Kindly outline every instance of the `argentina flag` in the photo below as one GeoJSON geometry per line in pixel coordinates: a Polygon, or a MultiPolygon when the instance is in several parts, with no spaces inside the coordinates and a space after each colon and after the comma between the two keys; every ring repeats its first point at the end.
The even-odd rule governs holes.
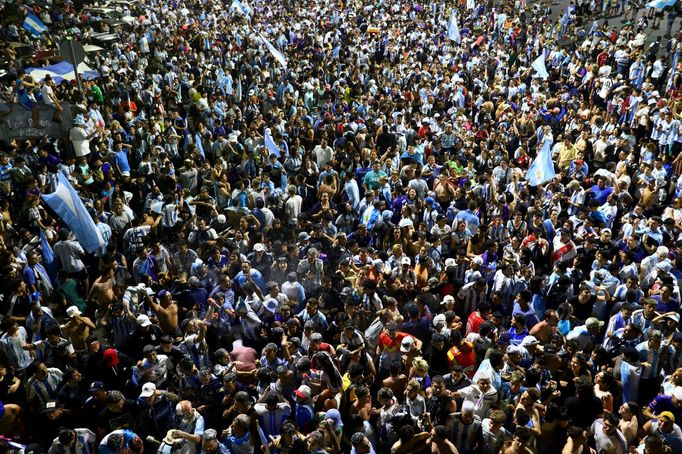
{"type": "Polygon", "coordinates": [[[455,17],[455,13],[454,8],[451,12],[450,17],[448,23],[447,33],[448,39],[452,40],[459,44],[461,43],[460,33],[459,31],[457,18],[455,17]]]}
{"type": "Polygon", "coordinates": [[[537,186],[546,182],[552,179],[556,176],[551,154],[551,150],[552,142],[549,140],[545,140],[542,150],[538,154],[536,158],[530,166],[527,172],[527,181],[530,186],[537,186]]]}
{"type": "Polygon", "coordinates": [[[285,56],[279,51],[264,37],[260,35],[262,41],[277,61],[286,69],[287,67],[287,60],[285,56]]]}
{"type": "Polygon", "coordinates": [[[270,129],[266,127],[264,135],[264,142],[265,146],[269,151],[270,156],[271,155],[275,154],[278,158],[282,156],[278,147],[274,141],[270,133],[270,129]]]}
{"type": "Polygon", "coordinates": [[[87,251],[91,253],[102,248],[104,244],[104,240],[99,229],[96,226],[85,206],[79,196],[66,177],[60,172],[58,175],[58,183],[54,192],[50,194],[41,195],[46,204],[65,222],[83,248],[87,251]]]}
{"type": "Polygon", "coordinates": [[[647,9],[662,9],[668,6],[673,6],[676,2],[677,4],[677,0],[656,0],[649,2],[645,5],[647,9]]]}
{"type": "Polygon", "coordinates": [[[246,16],[250,15],[252,11],[252,9],[245,3],[243,3],[239,0],[233,0],[232,5],[232,9],[236,10],[237,11],[246,16]]]}
{"type": "Polygon", "coordinates": [[[43,32],[47,31],[47,27],[45,25],[36,15],[32,13],[28,13],[23,23],[23,28],[29,32],[34,36],[40,36],[43,32]]]}

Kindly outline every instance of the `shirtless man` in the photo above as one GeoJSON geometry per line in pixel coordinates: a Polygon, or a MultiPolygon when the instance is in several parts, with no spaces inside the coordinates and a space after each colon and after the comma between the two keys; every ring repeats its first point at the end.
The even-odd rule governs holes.
{"type": "Polygon", "coordinates": [[[536,337],[542,344],[548,342],[552,335],[558,332],[557,326],[559,319],[557,312],[549,308],[544,315],[544,320],[534,325],[529,334],[536,337]]]}
{"type": "Polygon", "coordinates": [[[562,450],[562,454],[577,454],[588,453],[593,452],[587,444],[587,438],[583,429],[576,426],[571,426],[568,431],[568,438],[562,450]]]}
{"type": "Polygon", "coordinates": [[[75,350],[79,351],[84,350],[87,348],[86,339],[90,334],[90,332],[96,328],[95,324],[87,317],[84,317],[77,306],[70,306],[66,311],[68,319],[67,323],[61,326],[64,337],[70,340],[75,350]]]}
{"type": "Polygon", "coordinates": [[[152,296],[148,295],[148,302],[156,314],[161,328],[165,333],[176,337],[180,335],[178,328],[178,305],[173,301],[171,293],[165,290],[161,290],[158,295],[160,304],[155,303],[152,296]]]}
{"type": "Polygon", "coordinates": [[[449,434],[446,426],[440,425],[434,427],[431,431],[431,436],[428,442],[430,442],[432,454],[458,454],[458,450],[449,439],[449,434]]]}
{"type": "Polygon", "coordinates": [[[114,278],[115,270],[113,267],[109,267],[104,270],[102,275],[96,279],[92,286],[91,290],[88,296],[88,301],[92,301],[95,302],[98,308],[106,308],[115,301],[114,284],[114,278]]]}
{"type": "Polygon", "coordinates": [[[502,454],[533,454],[533,450],[528,446],[531,434],[528,428],[522,426],[518,426],[514,434],[513,441],[505,443],[505,447],[502,451],[502,454]]]}

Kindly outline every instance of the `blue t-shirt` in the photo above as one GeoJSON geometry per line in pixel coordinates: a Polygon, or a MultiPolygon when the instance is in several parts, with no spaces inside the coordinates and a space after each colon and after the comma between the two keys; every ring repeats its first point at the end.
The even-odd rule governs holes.
{"type": "Polygon", "coordinates": [[[672,396],[664,395],[657,395],[648,406],[649,410],[656,415],[658,415],[665,411],[671,412],[675,417],[675,421],[682,419],[682,408],[675,406],[672,401],[672,396]]]}

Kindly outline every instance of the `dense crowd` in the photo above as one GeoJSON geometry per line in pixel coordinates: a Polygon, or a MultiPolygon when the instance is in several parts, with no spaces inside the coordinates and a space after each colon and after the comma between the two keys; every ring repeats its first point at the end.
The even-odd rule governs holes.
{"type": "Polygon", "coordinates": [[[26,4],[3,2],[2,52],[14,83],[5,89],[13,101],[34,112],[42,103],[54,110],[53,122],[65,122],[63,104],[70,103],[74,119],[63,139],[41,138],[0,143],[0,314],[0,450],[56,454],[205,453],[461,453],[682,453],[682,333],[679,329],[682,265],[682,33],[677,32],[679,5],[649,9],[637,0],[580,1],[561,4],[469,0],[452,3],[291,1],[269,2],[150,0],[115,4],[133,23],[114,23],[69,1],[26,4]],[[12,41],[47,49],[68,35],[85,42],[96,32],[111,32],[120,39],[88,57],[99,77],[81,82],[32,79],[12,41]],[[63,196],[64,181],[76,191],[92,221],[68,219],[47,200],[63,196]],[[30,12],[49,29],[35,36],[21,26],[30,12]],[[552,155],[549,169],[539,163],[544,148],[552,155]],[[92,249],[85,232],[100,239],[92,249]]]}

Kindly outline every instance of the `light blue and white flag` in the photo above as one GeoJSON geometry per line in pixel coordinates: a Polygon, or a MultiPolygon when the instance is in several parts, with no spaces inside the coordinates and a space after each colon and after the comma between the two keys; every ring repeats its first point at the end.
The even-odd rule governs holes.
{"type": "Polygon", "coordinates": [[[96,226],[80,197],[66,177],[60,172],[58,175],[58,183],[54,192],[50,194],[41,195],[46,204],[65,222],[83,248],[87,251],[91,253],[102,248],[104,244],[104,240],[99,229],[96,226]]]}
{"type": "Polygon", "coordinates": [[[42,253],[42,262],[43,266],[47,272],[49,278],[53,286],[57,281],[57,264],[54,255],[53,250],[47,239],[43,230],[41,228],[40,233],[40,238],[42,253]]]}
{"type": "Polygon", "coordinates": [[[43,22],[33,13],[28,13],[23,23],[23,28],[29,32],[34,36],[40,36],[43,32],[47,31],[47,28],[43,22]]]}
{"type": "Polygon", "coordinates": [[[252,9],[247,5],[249,4],[244,3],[239,0],[233,0],[232,5],[232,9],[236,10],[237,11],[246,16],[250,15],[252,13],[252,9]]]}
{"type": "Polygon", "coordinates": [[[556,176],[551,153],[552,141],[546,139],[541,150],[528,169],[526,178],[530,186],[537,186],[552,179],[556,176]]]}
{"type": "Polygon", "coordinates": [[[545,64],[545,56],[544,51],[532,62],[531,66],[536,72],[535,76],[546,80],[549,76],[545,64]]]}
{"type": "Polygon", "coordinates": [[[460,34],[458,26],[458,22],[455,16],[454,8],[451,12],[450,17],[448,22],[447,35],[448,39],[455,41],[459,45],[461,42],[460,34]]]}
{"type": "Polygon", "coordinates": [[[265,146],[269,151],[270,156],[271,155],[275,154],[278,158],[282,156],[281,155],[280,151],[277,145],[274,141],[270,133],[270,129],[266,127],[264,135],[264,142],[265,146]]]}
{"type": "MultiPolygon", "coordinates": [[[[64,61],[56,64],[43,67],[32,67],[26,68],[25,72],[31,76],[35,82],[42,82],[46,75],[50,75],[54,82],[58,85],[65,81],[75,81],[75,74],[73,65],[68,62],[64,61]]],[[[91,80],[100,77],[100,74],[96,71],[92,70],[89,66],[84,63],[79,63],[78,68],[79,76],[85,80],[91,80]]]]}
{"type": "Polygon", "coordinates": [[[672,6],[677,3],[677,0],[654,0],[645,4],[646,8],[649,9],[653,8],[656,9],[662,9],[668,6],[672,6]]]}
{"type": "Polygon", "coordinates": [[[287,60],[285,56],[279,51],[262,35],[260,35],[261,40],[262,40],[266,47],[271,53],[278,62],[286,69],[287,67],[287,60]]]}
{"type": "Polygon", "coordinates": [[[237,102],[241,102],[242,100],[242,90],[243,90],[242,86],[241,75],[238,76],[238,81],[235,95],[237,102]]]}

